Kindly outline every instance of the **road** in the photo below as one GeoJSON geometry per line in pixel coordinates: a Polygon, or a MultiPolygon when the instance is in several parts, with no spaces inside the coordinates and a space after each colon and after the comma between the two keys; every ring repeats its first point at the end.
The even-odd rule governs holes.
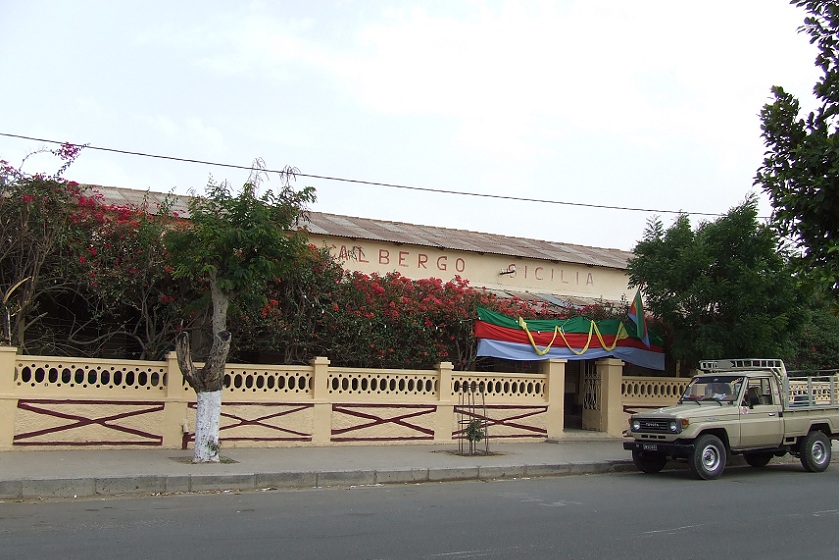
{"type": "Polygon", "coordinates": [[[719,481],[695,481],[683,470],[666,471],[655,476],[632,473],[542,479],[249,493],[27,503],[0,503],[0,558],[72,558],[85,559],[198,558],[378,559],[458,560],[463,559],[715,559],[729,557],[771,559],[832,558],[839,549],[839,463],[820,474],[805,473],[798,464],[785,464],[756,469],[745,467],[728,468],[719,481]]]}

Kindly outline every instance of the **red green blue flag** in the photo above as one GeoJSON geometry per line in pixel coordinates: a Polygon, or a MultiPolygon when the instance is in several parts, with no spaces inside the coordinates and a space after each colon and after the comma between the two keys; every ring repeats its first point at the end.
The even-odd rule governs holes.
{"type": "Polygon", "coordinates": [[[478,307],[478,319],[475,323],[475,336],[478,340],[477,355],[516,360],[541,360],[553,358],[572,360],[587,360],[612,357],[650,369],[664,370],[664,355],[660,339],[654,336],[652,341],[645,342],[635,336],[634,329],[627,330],[622,320],[614,319],[595,321],[581,317],[566,319],[528,319],[509,317],[494,311],[478,307]]]}

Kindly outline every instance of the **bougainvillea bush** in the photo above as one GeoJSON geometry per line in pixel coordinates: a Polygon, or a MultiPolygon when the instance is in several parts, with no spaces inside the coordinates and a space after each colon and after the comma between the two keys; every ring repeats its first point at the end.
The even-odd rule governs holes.
{"type": "Polygon", "coordinates": [[[171,278],[162,239],[175,218],[166,207],[150,210],[146,204],[134,207],[108,204],[96,190],[62,177],[79,154],[80,147],[66,144],[48,152],[63,162],[57,173],[30,175],[4,161],[0,162],[0,231],[5,241],[0,254],[0,283],[4,304],[1,310],[4,317],[3,342],[13,344],[21,353],[160,359],[171,349],[174,332],[184,327],[182,318],[190,315],[182,309],[197,297],[171,278]]]}
{"type": "Polygon", "coordinates": [[[243,310],[232,328],[242,330],[236,337],[240,342],[235,352],[236,359],[247,361],[279,361],[283,363],[304,363],[316,355],[328,356],[333,365],[359,367],[427,369],[442,361],[451,361],[458,370],[476,368],[476,344],[473,334],[477,306],[486,307],[512,316],[564,318],[584,313],[596,320],[625,312],[596,304],[582,310],[557,310],[543,302],[528,302],[515,297],[502,298],[484,289],[470,286],[468,281],[458,276],[447,282],[435,278],[412,280],[394,272],[384,275],[345,271],[326,249],[310,246],[301,257],[295,273],[266,287],[266,303],[259,309],[243,310]]]}

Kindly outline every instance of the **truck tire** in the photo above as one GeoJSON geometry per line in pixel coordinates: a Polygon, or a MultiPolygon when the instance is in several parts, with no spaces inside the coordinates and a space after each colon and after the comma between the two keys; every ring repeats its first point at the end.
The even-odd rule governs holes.
{"type": "Polygon", "coordinates": [[[696,478],[704,480],[710,480],[718,478],[722,473],[725,467],[726,463],[727,454],[725,446],[719,438],[710,434],[705,434],[696,439],[694,451],[688,461],[689,470],[696,478]]]}
{"type": "Polygon", "coordinates": [[[633,450],[632,453],[632,459],[637,469],[645,473],[652,474],[660,472],[667,462],[666,456],[659,453],[646,453],[633,450]]]}
{"type": "Polygon", "coordinates": [[[747,463],[751,466],[756,468],[760,468],[765,466],[769,463],[773,456],[773,453],[761,452],[755,453],[748,453],[744,454],[744,458],[747,463]]]}
{"type": "Polygon", "coordinates": [[[829,439],[822,431],[812,431],[801,442],[799,451],[801,464],[808,472],[822,472],[828,468],[831,458],[831,444],[829,439]]]}

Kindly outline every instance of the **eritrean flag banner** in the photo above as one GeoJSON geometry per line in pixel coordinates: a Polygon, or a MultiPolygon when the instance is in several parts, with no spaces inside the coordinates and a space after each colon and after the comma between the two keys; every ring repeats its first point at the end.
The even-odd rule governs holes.
{"type": "Polygon", "coordinates": [[[521,318],[514,319],[493,311],[479,307],[474,336],[478,339],[477,355],[516,360],[539,360],[553,358],[573,360],[596,359],[604,357],[613,357],[648,369],[664,370],[664,355],[660,340],[652,336],[649,346],[642,340],[628,332],[623,322],[618,319],[594,321],[580,317],[563,320],[525,320],[521,318]]]}

